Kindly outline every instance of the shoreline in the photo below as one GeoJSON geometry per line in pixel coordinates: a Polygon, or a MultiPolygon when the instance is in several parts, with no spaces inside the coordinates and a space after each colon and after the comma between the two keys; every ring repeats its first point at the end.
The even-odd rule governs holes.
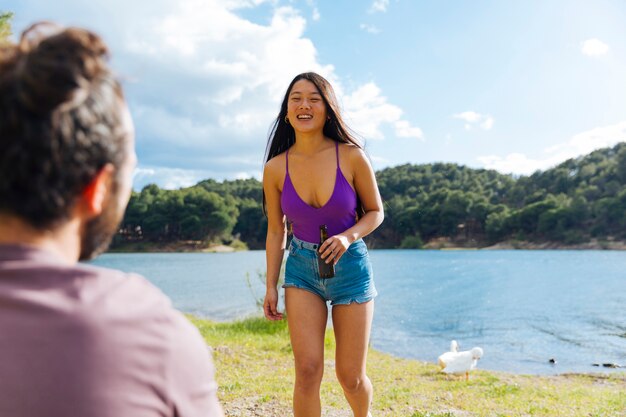
{"type": "Polygon", "coordinates": [[[604,250],[621,251],[626,250],[626,241],[612,240],[604,240],[592,239],[586,242],[574,244],[567,244],[547,241],[541,242],[535,242],[519,240],[506,240],[482,247],[474,242],[468,242],[461,244],[454,242],[449,239],[443,239],[441,238],[430,241],[424,245],[423,249],[456,250],[604,250]]]}
{"type": "MultiPolygon", "coordinates": [[[[601,240],[593,239],[587,242],[569,245],[557,242],[536,242],[513,240],[507,240],[484,246],[476,242],[456,242],[446,238],[438,238],[430,241],[421,248],[415,250],[502,250],[593,250],[626,251],[626,241],[612,240],[601,240]]],[[[239,241],[236,245],[215,244],[208,245],[199,241],[184,241],[161,244],[149,242],[128,243],[109,249],[106,253],[228,253],[251,250],[239,241]]],[[[386,250],[407,250],[396,248],[380,248],[386,250]]]]}
{"type": "Polygon", "coordinates": [[[221,244],[215,244],[207,245],[201,242],[187,241],[175,242],[163,244],[148,242],[127,243],[119,246],[107,249],[107,253],[229,253],[241,251],[248,251],[247,247],[243,247],[240,245],[232,246],[221,244]]]}

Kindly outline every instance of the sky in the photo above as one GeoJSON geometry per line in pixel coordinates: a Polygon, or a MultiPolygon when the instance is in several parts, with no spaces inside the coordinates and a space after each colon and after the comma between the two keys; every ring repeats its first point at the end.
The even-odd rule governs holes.
{"type": "Polygon", "coordinates": [[[112,51],[111,64],[122,81],[136,127],[136,144],[139,163],[133,180],[136,191],[151,182],[168,189],[190,186],[204,179],[226,180],[261,177],[269,129],[277,114],[288,84],[299,72],[316,71],[328,79],[337,93],[346,121],[362,140],[375,170],[406,164],[446,162],[522,175],[549,168],[567,159],[626,140],[626,2],[622,0],[469,0],[368,0],[358,1],[322,0],[2,0],[0,11],[14,11],[13,39],[30,24],[41,19],[92,29],[101,35],[112,51]]]}

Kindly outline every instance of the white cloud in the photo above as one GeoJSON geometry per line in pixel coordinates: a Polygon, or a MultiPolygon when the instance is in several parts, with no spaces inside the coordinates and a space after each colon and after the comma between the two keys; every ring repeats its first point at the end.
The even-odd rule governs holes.
{"type": "Polygon", "coordinates": [[[368,11],[370,13],[382,12],[386,12],[388,8],[389,4],[389,0],[374,0],[370,7],[368,11]]]}
{"type": "Polygon", "coordinates": [[[372,166],[375,171],[376,171],[385,167],[390,166],[391,162],[389,159],[382,157],[374,155],[368,155],[369,158],[372,166]]]}
{"type": "Polygon", "coordinates": [[[484,130],[489,130],[493,127],[495,119],[490,115],[485,115],[472,111],[466,111],[464,112],[453,115],[454,118],[459,119],[465,121],[464,128],[467,130],[471,130],[475,126],[477,126],[484,130]]]}
{"type": "Polygon", "coordinates": [[[409,122],[405,120],[399,120],[394,123],[395,132],[398,137],[407,138],[411,138],[411,137],[419,139],[423,139],[423,133],[420,128],[411,126],[409,122]]]}
{"type": "Polygon", "coordinates": [[[599,127],[574,135],[569,141],[549,147],[545,151],[556,155],[563,160],[589,153],[596,149],[604,147],[612,146],[620,142],[626,141],[626,121],[622,121],[613,125],[599,127]]]}
{"type": "Polygon", "coordinates": [[[257,171],[253,173],[247,172],[241,172],[237,173],[234,175],[234,179],[243,180],[247,179],[254,178],[261,181],[262,175],[261,171],[257,171]]]}
{"type": "MultiPolygon", "coordinates": [[[[261,167],[269,127],[279,110],[280,101],[291,79],[300,72],[315,71],[327,78],[334,86],[338,97],[345,102],[348,118],[353,117],[352,127],[361,132],[365,138],[383,138],[382,128],[389,128],[399,137],[421,137],[421,130],[402,119],[402,110],[388,101],[374,83],[357,85],[345,93],[339,76],[332,65],[321,63],[314,43],[304,35],[308,20],[293,6],[280,6],[277,0],[157,0],[133,2],[125,0],[64,0],[62,9],[53,2],[38,0],[20,0],[20,21],[24,25],[43,16],[64,23],[80,22],[81,26],[92,28],[102,35],[112,51],[114,67],[122,76],[137,132],[137,148],[141,167],[153,171],[139,171],[138,180],[152,178],[168,186],[187,185],[197,180],[199,175],[210,175],[214,178],[232,178],[255,174],[261,167]],[[256,23],[239,15],[239,9],[255,7],[267,2],[273,7],[268,23],[256,23]]],[[[314,19],[320,14],[315,0],[307,0],[314,19]]],[[[388,2],[382,1],[376,6],[385,10],[388,2]]]]}
{"type": "Polygon", "coordinates": [[[139,167],[135,170],[133,180],[136,191],[142,189],[145,185],[152,184],[158,184],[160,188],[169,189],[176,189],[184,187],[188,187],[196,184],[206,178],[202,172],[183,169],[172,169],[159,167],[153,168],[145,168],[139,167]]]}
{"type": "Polygon", "coordinates": [[[306,0],[306,4],[312,9],[312,19],[315,21],[319,21],[321,17],[321,15],[318,8],[316,4],[316,0],[306,0]]]}
{"type": "Polygon", "coordinates": [[[391,161],[388,159],[383,157],[372,155],[370,155],[370,158],[373,163],[378,164],[384,164],[382,165],[389,164],[391,161]]]}
{"type": "Polygon", "coordinates": [[[384,139],[385,136],[381,129],[383,125],[390,125],[394,130],[395,135],[399,137],[422,139],[422,130],[413,126],[407,121],[402,119],[403,112],[401,108],[388,102],[387,98],[381,95],[381,90],[375,83],[370,82],[353,91],[351,94],[343,96],[344,107],[346,114],[346,119],[351,127],[362,136],[368,139],[384,139]]]}
{"type": "Polygon", "coordinates": [[[616,124],[592,129],[575,135],[566,142],[544,149],[545,156],[537,158],[532,158],[520,153],[512,153],[503,157],[495,155],[490,155],[479,157],[478,160],[488,169],[494,169],[502,172],[528,175],[538,170],[544,170],[557,165],[565,160],[587,154],[595,150],[600,148],[613,146],[620,142],[626,141],[626,120],[616,124]]]}
{"type": "Polygon", "coordinates": [[[606,54],[609,50],[609,46],[603,42],[596,38],[585,40],[585,41],[581,43],[581,51],[584,55],[591,56],[598,56],[606,54]]]}
{"type": "Polygon", "coordinates": [[[321,17],[321,15],[318,8],[316,6],[313,10],[312,15],[312,19],[315,21],[319,21],[321,17]]]}
{"type": "Polygon", "coordinates": [[[529,158],[525,155],[518,153],[511,153],[504,157],[493,155],[482,156],[477,158],[483,165],[487,169],[493,169],[503,173],[510,173],[527,175],[541,169],[547,168],[553,165],[543,160],[537,160],[529,158]]]}
{"type": "Polygon", "coordinates": [[[465,112],[459,113],[454,115],[453,117],[460,119],[467,121],[465,122],[474,123],[480,121],[481,117],[482,116],[478,113],[471,111],[467,111],[465,112]]]}
{"type": "Polygon", "coordinates": [[[489,130],[493,127],[494,121],[493,117],[487,115],[484,119],[480,125],[481,128],[485,130],[489,130]]]}
{"type": "Polygon", "coordinates": [[[225,176],[225,171],[207,170],[194,170],[177,168],[157,167],[142,167],[135,168],[133,176],[133,187],[136,191],[140,191],[144,187],[149,184],[158,184],[160,188],[169,189],[176,189],[193,186],[206,179],[214,179],[219,181],[228,180],[254,178],[261,181],[262,175],[261,170],[253,170],[229,173],[231,175],[225,176]]]}
{"type": "Polygon", "coordinates": [[[381,31],[376,26],[362,23],[361,25],[360,23],[360,29],[372,34],[379,34],[381,31]]]}

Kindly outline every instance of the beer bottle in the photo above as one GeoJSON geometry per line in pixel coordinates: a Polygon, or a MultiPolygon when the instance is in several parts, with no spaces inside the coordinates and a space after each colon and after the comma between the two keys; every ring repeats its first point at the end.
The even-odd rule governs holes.
{"type": "MultiPolygon", "coordinates": [[[[321,254],[318,249],[317,255],[319,274],[321,278],[333,278],[335,275],[334,265],[332,261],[330,263],[326,263],[326,259],[321,259],[321,254]]],[[[328,233],[326,225],[320,225],[320,247],[328,238],[328,233]]]]}

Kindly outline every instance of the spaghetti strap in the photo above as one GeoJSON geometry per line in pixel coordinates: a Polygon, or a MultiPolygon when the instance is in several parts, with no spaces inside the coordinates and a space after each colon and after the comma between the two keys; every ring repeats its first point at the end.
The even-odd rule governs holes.
{"type": "Polygon", "coordinates": [[[286,172],[287,176],[289,174],[288,169],[288,159],[289,149],[287,149],[286,154],[286,172]]]}
{"type": "Polygon", "coordinates": [[[337,169],[341,169],[339,167],[339,162],[338,145],[340,143],[336,142],[335,141],[336,145],[336,157],[337,169]]]}

